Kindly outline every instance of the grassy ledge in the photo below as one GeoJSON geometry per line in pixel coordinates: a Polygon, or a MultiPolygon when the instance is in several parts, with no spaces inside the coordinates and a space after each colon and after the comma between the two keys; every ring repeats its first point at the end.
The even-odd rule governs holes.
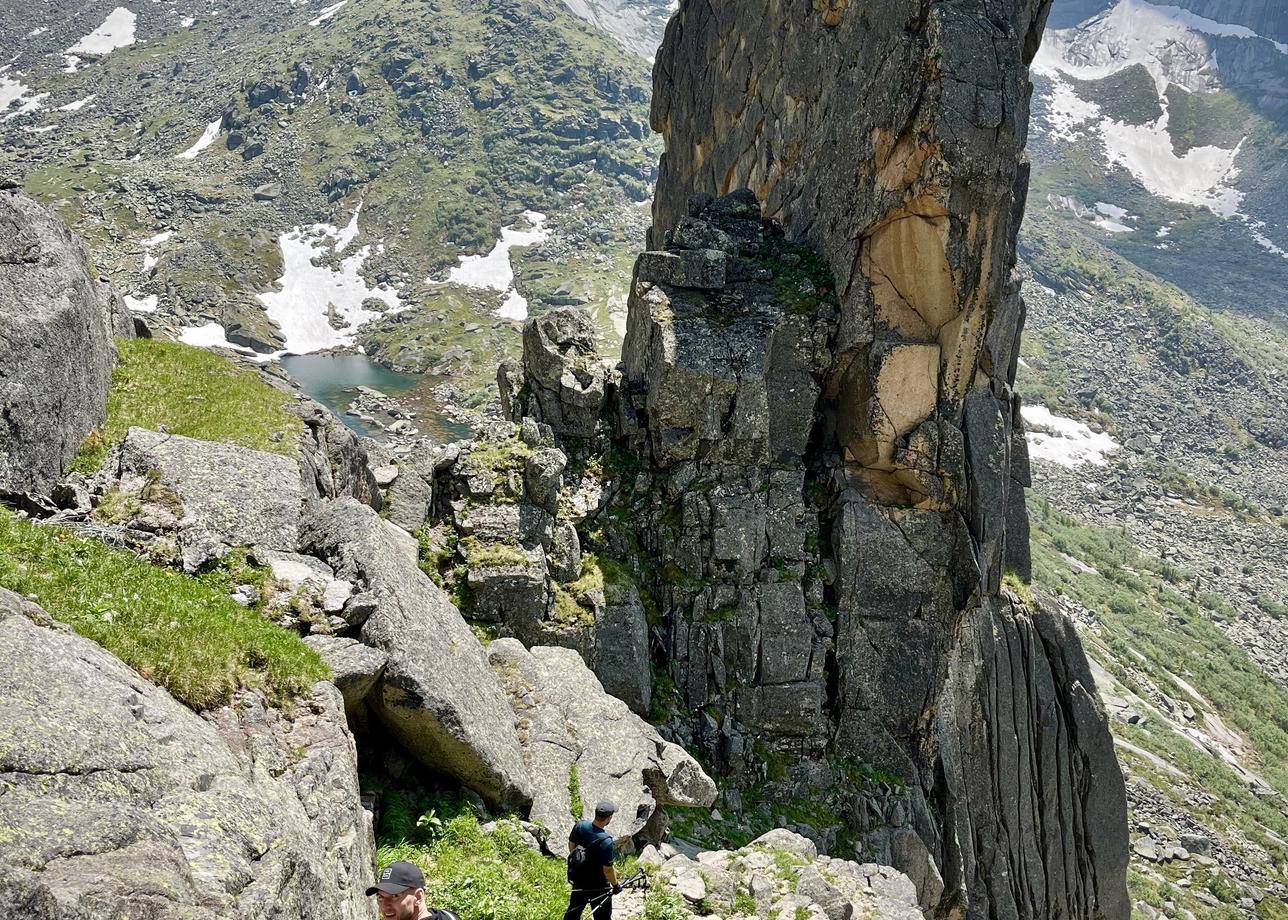
{"type": "Polygon", "coordinates": [[[110,447],[123,439],[131,425],[175,434],[291,456],[295,455],[303,423],[287,411],[291,396],[268,385],[252,370],[241,368],[214,352],[178,343],[143,339],[116,341],[119,359],[113,374],[104,429],[86,439],[71,469],[90,473],[100,465],[110,447]]]}
{"type": "Polygon", "coordinates": [[[71,536],[65,531],[20,520],[0,507],[0,586],[28,597],[83,636],[94,641],[195,710],[221,706],[239,689],[261,690],[273,703],[284,704],[330,674],[318,655],[295,635],[232,601],[228,593],[233,584],[245,582],[245,572],[226,568],[195,578],[144,563],[130,553],[71,536]]]}

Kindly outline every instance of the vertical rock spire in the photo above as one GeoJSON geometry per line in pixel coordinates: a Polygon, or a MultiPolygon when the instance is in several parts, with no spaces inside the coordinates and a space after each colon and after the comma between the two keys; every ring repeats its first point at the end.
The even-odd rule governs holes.
{"type": "Polygon", "coordinates": [[[1027,190],[1028,63],[1036,52],[1049,4],[1043,0],[738,0],[686,0],[672,20],[656,63],[653,126],[667,141],[655,199],[651,249],[636,270],[622,384],[673,512],[644,529],[644,544],[673,569],[660,592],[672,642],[670,668],[691,708],[720,711],[723,751],[741,751],[740,730],[815,760],[850,757],[897,772],[910,786],[905,831],[888,839],[890,855],[918,880],[927,913],[939,918],[1064,918],[1126,920],[1126,806],[1120,770],[1079,639],[1061,618],[1032,609],[1001,588],[1006,572],[1028,578],[1027,458],[1014,379],[1024,308],[1016,271],[1016,239],[1027,190]],[[800,308],[799,256],[758,234],[751,196],[710,200],[746,187],[793,244],[821,253],[836,289],[800,308]],[[728,268],[714,281],[707,265],[722,251],[728,268]],[[805,536],[802,545],[783,551],[793,527],[805,536]],[[753,283],[771,285],[775,307],[753,283]]]}

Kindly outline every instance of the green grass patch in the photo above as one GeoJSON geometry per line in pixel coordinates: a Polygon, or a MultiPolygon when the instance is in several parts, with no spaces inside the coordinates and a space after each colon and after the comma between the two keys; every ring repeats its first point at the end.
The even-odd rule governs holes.
{"type": "Polygon", "coordinates": [[[427,903],[457,912],[463,920],[557,920],[566,908],[569,891],[563,861],[544,857],[528,848],[515,830],[504,823],[495,833],[487,834],[481,830],[480,817],[461,800],[448,796],[414,797],[400,793],[386,794],[377,838],[379,864],[384,865],[395,860],[408,860],[422,867],[427,880],[427,903]]]}
{"type": "Polygon", "coordinates": [[[284,704],[330,674],[318,655],[296,636],[232,601],[227,593],[236,584],[262,584],[266,574],[247,565],[243,555],[234,555],[218,570],[196,578],[145,563],[132,554],[52,528],[17,519],[10,511],[0,509],[0,585],[34,600],[50,614],[97,643],[198,711],[222,705],[239,689],[261,690],[275,703],[284,704]]]}
{"type": "Polygon", "coordinates": [[[178,343],[141,339],[116,341],[119,360],[112,377],[105,429],[88,437],[71,468],[90,473],[100,465],[110,447],[124,439],[129,427],[140,427],[205,440],[223,442],[252,449],[294,457],[303,423],[285,409],[293,397],[268,385],[254,371],[238,367],[229,360],[211,351],[178,343]]]}

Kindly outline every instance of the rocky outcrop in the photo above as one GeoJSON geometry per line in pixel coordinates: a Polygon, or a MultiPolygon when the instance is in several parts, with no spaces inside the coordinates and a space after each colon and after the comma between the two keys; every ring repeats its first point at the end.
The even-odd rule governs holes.
{"type": "Polygon", "coordinates": [[[532,800],[531,785],[515,732],[513,716],[479,642],[444,593],[417,566],[417,544],[406,533],[380,519],[372,509],[350,498],[318,505],[305,522],[301,546],[331,563],[337,574],[358,586],[370,610],[361,630],[361,642],[386,654],[384,669],[365,701],[380,724],[404,749],[429,768],[458,780],[494,804],[520,809],[532,800]]]}
{"type": "Polygon", "coordinates": [[[84,248],[55,216],[19,192],[0,190],[0,352],[4,357],[0,364],[0,494],[45,494],[61,478],[85,437],[104,422],[107,391],[115,357],[98,282],[92,278],[84,248]]]}
{"type": "Polygon", "coordinates": [[[380,508],[380,491],[365,450],[354,433],[321,405],[311,400],[301,400],[290,405],[290,410],[304,421],[305,431],[301,441],[300,465],[305,490],[310,498],[334,499],[348,496],[376,508],[380,508]]]}
{"type": "Polygon", "coordinates": [[[679,896],[682,905],[710,916],[746,916],[754,903],[754,915],[780,920],[852,920],[922,920],[912,880],[888,867],[819,855],[813,842],[792,832],[776,828],[737,850],[702,851],[691,856],[673,851],[665,858],[659,850],[647,850],[640,861],[657,866],[656,883],[679,896]]]}
{"type": "Polygon", "coordinates": [[[906,781],[906,835],[887,848],[918,881],[922,906],[933,917],[1126,919],[1126,812],[1121,777],[1078,639],[1062,622],[1002,598],[1003,576],[1027,577],[1026,458],[1014,378],[1024,307],[1015,273],[1015,241],[1026,195],[1027,63],[1036,51],[1047,7],[1036,0],[991,5],[827,3],[684,4],[671,23],[655,69],[654,126],[666,138],[648,252],[637,263],[623,356],[618,442],[639,457],[644,471],[628,501],[641,552],[637,566],[660,608],[666,664],[692,717],[677,723],[729,773],[752,775],[765,749],[816,763],[848,759],[874,764],[906,781]]]}
{"type": "Polygon", "coordinates": [[[293,550],[298,540],[303,493],[298,464],[288,457],[215,442],[131,428],[108,466],[117,482],[114,487],[117,501],[137,501],[141,513],[155,518],[149,529],[177,530],[185,557],[195,557],[209,543],[284,551],[293,550]]]}
{"type": "Polygon", "coordinates": [[[265,706],[260,696],[246,695],[203,719],[97,646],[48,619],[42,610],[0,589],[0,723],[10,729],[0,735],[0,882],[5,915],[40,920],[134,916],[207,920],[247,920],[281,913],[304,920],[358,920],[370,915],[364,888],[370,883],[374,853],[370,829],[359,801],[355,750],[335,687],[319,683],[291,717],[265,706]]]}
{"type": "Polygon", "coordinates": [[[644,841],[659,842],[667,827],[659,806],[708,807],[716,800],[716,785],[682,747],[663,740],[654,728],[606,691],[575,650],[551,647],[524,648],[516,639],[498,639],[487,646],[488,659],[510,698],[534,787],[531,821],[547,829],[553,850],[565,839],[575,821],[590,818],[596,801],[611,800],[620,808],[610,829],[623,845],[638,836],[644,841]]]}

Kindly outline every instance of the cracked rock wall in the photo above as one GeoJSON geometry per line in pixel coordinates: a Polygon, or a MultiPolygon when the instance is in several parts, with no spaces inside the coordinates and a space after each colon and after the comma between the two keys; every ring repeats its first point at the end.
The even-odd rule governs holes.
{"type": "MultiPolygon", "coordinates": [[[[690,197],[751,189],[767,217],[821,254],[835,279],[836,315],[811,312],[826,353],[798,363],[818,385],[801,390],[813,407],[768,405],[767,432],[795,430],[790,506],[820,508],[805,566],[805,609],[834,614],[834,624],[803,614],[787,625],[769,590],[756,589],[759,616],[783,648],[833,646],[816,679],[804,664],[793,685],[774,678],[773,661],[725,679],[720,659],[735,660],[737,647],[703,645],[712,664],[694,668],[694,633],[733,633],[741,595],[718,596],[715,614],[674,616],[672,670],[692,707],[710,706],[727,682],[724,737],[750,725],[752,736],[805,757],[853,757],[900,772],[911,784],[912,824],[934,863],[921,892],[929,914],[945,918],[1126,918],[1126,806],[1121,776],[1078,639],[1065,625],[1010,600],[1001,590],[1005,572],[1028,576],[1027,459],[1014,378],[1024,307],[1015,270],[1015,242],[1027,190],[1028,63],[1037,50],[1049,4],[1040,0],[941,2],[898,0],[682,2],[656,60],[653,125],[665,138],[649,248],[637,270],[666,295],[662,314],[647,283],[634,289],[624,365],[626,389],[636,391],[653,463],[674,469],[692,453],[702,465],[738,449],[743,393],[732,396],[734,411],[705,420],[666,401],[702,393],[702,336],[736,340],[745,310],[703,294],[726,317],[707,331],[684,290],[716,290],[727,281],[687,251],[731,250],[707,229],[690,197]]],[[[669,591],[700,599],[712,574],[682,560],[683,539],[730,543],[724,555],[756,585],[793,574],[761,546],[729,537],[763,530],[754,506],[773,486],[715,487],[696,497],[671,473],[677,519],[694,519],[655,544],[681,561],[669,591]]],[[[757,454],[758,476],[769,482],[776,458],[757,454]]],[[[775,373],[764,374],[772,397],[782,391],[775,373]]]]}

